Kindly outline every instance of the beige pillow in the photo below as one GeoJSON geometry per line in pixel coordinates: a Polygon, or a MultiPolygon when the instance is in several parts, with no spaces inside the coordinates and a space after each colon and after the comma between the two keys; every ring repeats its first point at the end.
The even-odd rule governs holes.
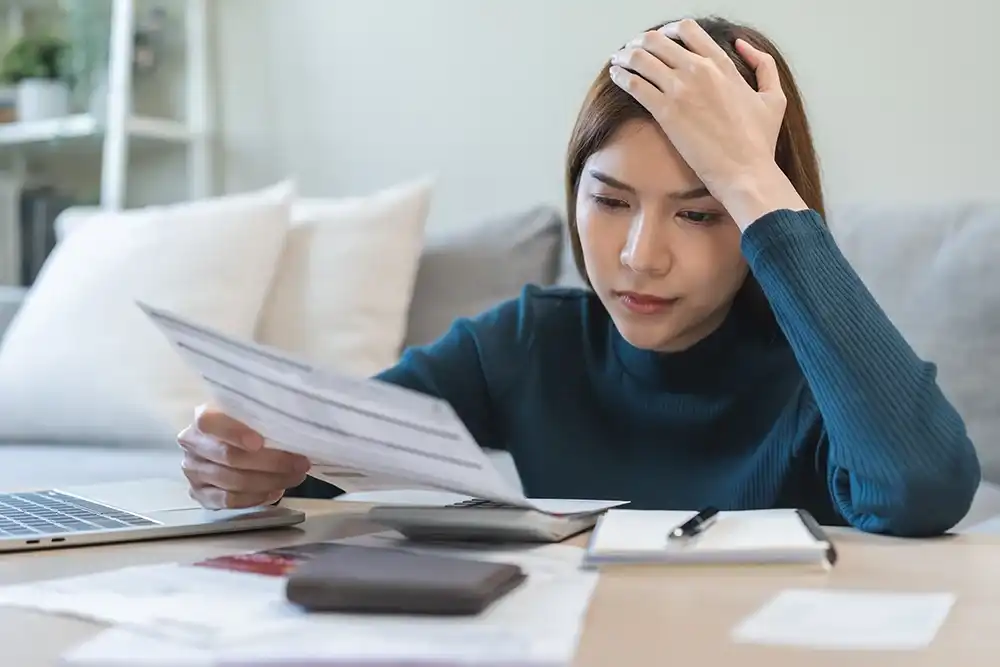
{"type": "Polygon", "coordinates": [[[290,221],[294,189],[288,182],[261,191],[174,205],[119,212],[95,212],[77,226],[56,247],[0,344],[0,441],[60,441],[131,445],[170,441],[191,418],[193,408],[207,398],[204,386],[136,305],[139,299],[235,336],[251,338],[280,257],[290,221]]]}
{"type": "Polygon", "coordinates": [[[433,181],[428,178],[392,187],[366,196],[337,199],[301,199],[293,207],[293,224],[272,290],[263,311],[257,341],[291,351],[326,368],[358,376],[369,376],[396,362],[406,334],[407,316],[423,244],[425,226],[431,202],[433,181]]]}

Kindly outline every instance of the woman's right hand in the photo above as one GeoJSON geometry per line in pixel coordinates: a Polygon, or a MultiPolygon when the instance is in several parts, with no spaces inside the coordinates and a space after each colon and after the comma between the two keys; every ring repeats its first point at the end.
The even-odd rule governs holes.
{"type": "Polygon", "coordinates": [[[190,486],[190,496],[207,508],[241,508],[267,505],[279,501],[287,490],[303,482],[310,467],[308,459],[302,456],[264,447],[264,439],[260,434],[216,409],[208,406],[201,406],[196,411],[194,422],[178,435],[177,440],[184,452],[182,468],[190,486]]]}

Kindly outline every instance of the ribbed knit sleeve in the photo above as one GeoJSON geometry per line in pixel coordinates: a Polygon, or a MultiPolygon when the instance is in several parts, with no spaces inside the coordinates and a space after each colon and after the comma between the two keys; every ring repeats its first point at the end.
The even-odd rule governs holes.
{"type": "Polygon", "coordinates": [[[850,524],[862,530],[905,536],[925,536],[945,533],[966,515],[981,479],[978,457],[959,414],[943,395],[936,381],[936,365],[920,359],[888,318],[843,255],[817,212],[778,210],[754,222],[743,234],[743,252],[792,348],[821,413],[829,442],[826,475],[835,505],[850,524]]]}

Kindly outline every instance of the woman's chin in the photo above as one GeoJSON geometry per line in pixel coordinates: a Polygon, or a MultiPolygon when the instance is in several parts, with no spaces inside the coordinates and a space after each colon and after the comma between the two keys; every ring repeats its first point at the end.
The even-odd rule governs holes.
{"type": "Polygon", "coordinates": [[[677,337],[678,332],[675,327],[659,323],[614,322],[623,339],[635,348],[652,351],[670,351],[676,347],[677,337]]]}
{"type": "Polygon", "coordinates": [[[692,324],[688,321],[679,322],[676,317],[657,320],[652,318],[638,320],[627,316],[614,316],[613,322],[622,338],[632,346],[639,349],[665,353],[681,352],[694,346],[718,325],[708,326],[707,322],[692,324]]]}

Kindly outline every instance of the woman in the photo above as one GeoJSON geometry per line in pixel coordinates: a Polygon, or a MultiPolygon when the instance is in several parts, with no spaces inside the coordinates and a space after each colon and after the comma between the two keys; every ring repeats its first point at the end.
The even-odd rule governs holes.
{"type": "MultiPolygon", "coordinates": [[[[529,497],[627,498],[635,508],[805,508],[822,523],[902,536],[940,535],[965,516],[980,479],[979,462],[961,419],[936,385],[934,366],[919,359],[886,317],[836,247],[824,224],[818,171],[805,114],[789,69],[777,49],[756,31],[720,20],[683,20],[648,31],[616,53],[592,86],[570,142],[567,170],[568,209],[574,254],[593,291],[526,288],[521,297],[455,326],[431,346],[411,350],[380,379],[448,400],[481,445],[511,452],[529,497]]],[[[261,438],[219,412],[206,408],[179,438],[193,495],[207,506],[245,506],[275,501],[303,480],[308,463],[291,454],[261,449],[261,438]]]]}

